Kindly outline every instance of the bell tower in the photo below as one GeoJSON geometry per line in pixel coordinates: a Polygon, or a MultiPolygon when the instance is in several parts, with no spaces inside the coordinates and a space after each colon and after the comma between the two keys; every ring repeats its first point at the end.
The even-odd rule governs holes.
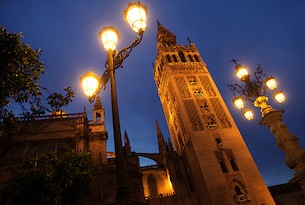
{"type": "Polygon", "coordinates": [[[158,22],[157,45],[158,52],[154,66],[154,78],[167,123],[173,145],[177,154],[183,158],[188,177],[200,204],[238,204],[242,203],[249,204],[275,204],[247,147],[205,63],[202,59],[197,48],[193,43],[189,41],[189,45],[183,46],[177,44],[175,35],[158,22]]]}

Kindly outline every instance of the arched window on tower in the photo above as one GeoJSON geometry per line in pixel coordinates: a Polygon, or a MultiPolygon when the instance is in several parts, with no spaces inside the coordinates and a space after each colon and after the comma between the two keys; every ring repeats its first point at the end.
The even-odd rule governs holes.
{"type": "Polygon", "coordinates": [[[235,189],[236,195],[243,195],[243,194],[239,186],[235,186],[235,189]]]}
{"type": "Polygon", "coordinates": [[[225,147],[221,139],[220,138],[216,138],[216,141],[218,149],[224,149],[225,147]]]}
{"type": "Polygon", "coordinates": [[[221,168],[223,173],[228,173],[229,171],[228,169],[225,161],[224,158],[222,151],[219,150],[215,152],[221,168]]]}
{"type": "Polygon", "coordinates": [[[237,164],[234,159],[230,159],[230,163],[232,168],[234,171],[238,171],[239,169],[237,165],[237,164]]]}
{"type": "Polygon", "coordinates": [[[209,129],[217,129],[217,127],[218,127],[216,122],[214,118],[210,116],[206,118],[207,126],[209,129]]]}
{"type": "Polygon", "coordinates": [[[195,131],[199,131],[203,130],[203,126],[200,119],[196,119],[198,120],[193,121],[193,127],[195,131]]]}
{"type": "Polygon", "coordinates": [[[206,113],[210,111],[209,106],[208,107],[207,101],[203,100],[197,100],[197,101],[199,105],[200,110],[202,113],[206,113]]]}
{"type": "Polygon", "coordinates": [[[220,161],[220,165],[223,172],[223,173],[227,173],[228,171],[228,169],[225,162],[224,161],[220,161]]]}
{"type": "Polygon", "coordinates": [[[251,200],[249,196],[246,188],[243,184],[243,183],[236,179],[234,179],[231,184],[232,195],[235,201],[239,204],[243,202],[246,202],[251,200]]]}
{"type": "Polygon", "coordinates": [[[180,58],[182,62],[187,62],[184,54],[182,51],[179,51],[178,53],[180,58]]]}
{"type": "Polygon", "coordinates": [[[148,177],[147,182],[148,180],[148,185],[151,199],[152,198],[154,198],[158,196],[157,183],[155,178],[151,173],[148,177]]]}
{"type": "Polygon", "coordinates": [[[238,171],[239,169],[234,156],[233,153],[234,152],[230,149],[228,149],[226,150],[228,158],[230,159],[230,163],[232,168],[234,171],[238,171]]]}
{"type": "Polygon", "coordinates": [[[168,62],[171,62],[171,58],[169,54],[166,55],[168,62]]]}
{"type": "Polygon", "coordinates": [[[194,57],[197,62],[200,62],[200,60],[198,56],[198,55],[195,54],[194,57]]]}
{"type": "Polygon", "coordinates": [[[177,58],[175,54],[172,55],[172,56],[175,62],[178,62],[177,58]]]}
{"type": "Polygon", "coordinates": [[[193,58],[191,54],[188,54],[188,56],[191,62],[194,62],[193,58]]]}

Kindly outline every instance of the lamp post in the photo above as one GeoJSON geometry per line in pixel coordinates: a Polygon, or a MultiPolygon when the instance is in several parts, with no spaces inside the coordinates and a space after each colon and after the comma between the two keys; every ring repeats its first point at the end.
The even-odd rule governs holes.
{"type": "Polygon", "coordinates": [[[274,90],[274,98],[280,103],[285,102],[285,97],[282,91],[277,91],[277,84],[273,76],[268,77],[263,72],[259,64],[255,71],[255,79],[251,80],[246,67],[236,63],[238,62],[234,58],[232,61],[235,65],[236,74],[244,84],[242,86],[238,84],[229,84],[227,85],[231,90],[235,96],[233,102],[238,109],[243,109],[244,116],[249,120],[253,119],[253,115],[251,110],[245,107],[244,101],[250,101],[256,107],[260,107],[262,118],[259,124],[269,126],[271,133],[276,137],[276,144],[280,149],[284,151],[286,159],[285,162],[288,167],[295,170],[294,177],[289,181],[292,183],[299,183],[305,192],[305,151],[299,144],[297,136],[296,136],[288,130],[287,125],[282,120],[283,109],[276,111],[272,106],[268,104],[267,90],[274,90]]]}
{"type": "Polygon", "coordinates": [[[118,204],[131,204],[126,169],[126,165],[122,147],[122,142],[117,97],[115,75],[115,70],[122,67],[123,60],[128,57],[133,48],[139,44],[147,27],[147,7],[138,2],[136,3],[129,3],[124,11],[124,18],[130,25],[133,30],[138,34],[131,44],[131,45],[124,48],[120,51],[115,50],[119,37],[119,32],[112,26],[103,28],[99,33],[102,42],[105,49],[108,53],[105,65],[105,71],[101,77],[91,71],[86,73],[81,77],[81,81],[85,94],[89,99],[90,103],[94,102],[96,96],[100,93],[101,89],[105,89],[108,80],[110,79],[111,94],[112,112],[114,139],[116,159],[117,197],[118,204]]]}

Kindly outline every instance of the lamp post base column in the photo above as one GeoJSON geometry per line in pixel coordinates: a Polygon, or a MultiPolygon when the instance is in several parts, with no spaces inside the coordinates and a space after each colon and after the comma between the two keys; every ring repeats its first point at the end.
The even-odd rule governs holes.
{"type": "Polygon", "coordinates": [[[289,181],[292,183],[299,183],[305,192],[305,150],[300,146],[298,138],[292,133],[288,130],[287,125],[283,122],[281,117],[284,112],[282,109],[278,111],[272,111],[268,113],[264,116],[260,122],[261,125],[265,125],[269,127],[271,132],[276,138],[276,144],[280,149],[284,151],[286,159],[286,165],[290,168],[295,170],[294,177],[289,181]]]}

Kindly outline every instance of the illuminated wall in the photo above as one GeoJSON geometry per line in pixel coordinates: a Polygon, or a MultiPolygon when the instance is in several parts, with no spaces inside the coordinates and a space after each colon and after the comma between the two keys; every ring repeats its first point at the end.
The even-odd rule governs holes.
{"type": "Polygon", "coordinates": [[[172,195],[174,191],[168,175],[166,170],[163,168],[148,168],[150,169],[143,168],[141,171],[143,174],[142,180],[144,189],[144,194],[146,198],[156,198],[160,196],[162,193],[162,196],[168,196],[172,195]]]}

